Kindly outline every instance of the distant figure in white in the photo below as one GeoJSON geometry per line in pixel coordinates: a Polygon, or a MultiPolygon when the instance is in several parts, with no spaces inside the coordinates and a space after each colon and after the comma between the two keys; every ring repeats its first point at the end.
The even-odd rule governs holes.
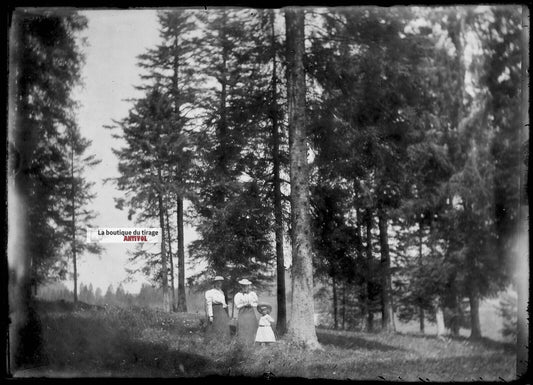
{"type": "Polygon", "coordinates": [[[252,282],[247,279],[243,279],[237,282],[241,285],[240,291],[235,295],[234,300],[235,307],[238,309],[237,328],[237,338],[239,342],[250,345],[254,343],[256,332],[258,327],[258,323],[256,314],[256,310],[258,303],[258,298],[255,292],[251,291],[251,286],[252,282]]]}
{"type": "Polygon", "coordinates": [[[229,322],[229,317],[227,311],[227,306],[225,296],[222,290],[222,283],[225,279],[220,276],[216,276],[213,280],[213,288],[205,292],[205,296],[206,312],[208,317],[207,336],[214,338],[223,338],[221,339],[229,338],[230,333],[229,322]]]}
{"type": "Polygon", "coordinates": [[[263,345],[277,341],[271,325],[275,322],[273,318],[269,315],[272,309],[271,305],[267,304],[261,304],[256,307],[261,315],[258,324],[258,328],[255,339],[255,342],[260,343],[263,345]]]}

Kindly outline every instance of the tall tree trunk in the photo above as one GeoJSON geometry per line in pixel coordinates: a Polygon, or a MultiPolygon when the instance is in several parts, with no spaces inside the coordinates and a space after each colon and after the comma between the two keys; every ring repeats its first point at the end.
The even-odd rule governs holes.
{"type": "Polygon", "coordinates": [[[332,277],[332,283],[333,299],[333,303],[334,323],[334,329],[337,330],[338,328],[338,302],[336,284],[335,274],[333,272],[332,277]]]}
{"type": "Polygon", "coordinates": [[[371,232],[372,228],[372,214],[371,209],[367,209],[365,213],[366,227],[366,259],[367,283],[366,287],[367,311],[367,317],[366,328],[368,332],[373,332],[373,322],[374,316],[372,303],[371,282],[373,279],[374,270],[374,266],[372,252],[372,236],[371,232]]]}
{"type": "MultiPolygon", "coordinates": [[[[185,286],[184,239],[183,214],[183,197],[176,193],[177,209],[177,238],[178,276],[177,311],[180,312],[186,312],[187,310],[185,286]]],[[[181,117],[180,111],[179,90],[179,57],[177,53],[179,45],[179,37],[176,31],[173,43],[173,48],[176,53],[173,58],[173,74],[172,81],[174,104],[173,110],[177,120],[179,121],[181,117]]],[[[177,167],[176,172],[176,176],[179,181],[180,179],[179,171],[177,167]]],[[[173,307],[176,302],[173,296],[173,307]]],[[[174,292],[174,283],[173,285],[173,294],[174,292]]]]}
{"type": "MultiPolygon", "coordinates": [[[[161,261],[162,265],[161,269],[162,273],[163,306],[164,311],[171,312],[170,294],[168,288],[168,270],[166,249],[165,224],[164,212],[165,212],[163,201],[162,192],[159,191],[157,195],[158,199],[159,217],[162,234],[161,247],[161,261]]],[[[160,187],[162,185],[161,169],[158,168],[158,173],[160,187]]]]}
{"type": "Polygon", "coordinates": [[[270,15],[272,59],[272,66],[273,66],[271,83],[272,93],[270,111],[270,115],[272,123],[272,147],[273,169],[274,205],[275,228],[276,250],[277,282],[277,321],[276,328],[279,336],[285,334],[286,330],[286,300],[285,277],[284,255],[283,246],[284,241],[283,236],[283,220],[280,169],[281,163],[279,151],[280,147],[277,97],[277,71],[276,50],[275,45],[276,43],[274,26],[275,18],[274,10],[270,10],[270,15]]]}
{"type": "MultiPolygon", "coordinates": [[[[452,123],[452,130],[457,131],[465,118],[465,108],[464,104],[465,92],[465,78],[466,70],[464,58],[464,18],[460,9],[457,9],[451,13],[448,25],[448,33],[455,48],[455,63],[457,71],[457,81],[455,84],[455,97],[453,106],[452,123]]],[[[449,282],[450,290],[447,294],[443,304],[450,311],[451,315],[448,325],[453,336],[458,336],[460,328],[460,316],[459,305],[457,297],[455,277],[452,277],[449,282]]],[[[457,141],[451,138],[446,131],[446,136],[451,162],[456,168],[461,167],[461,151],[457,141]]],[[[451,206],[453,196],[447,196],[451,206]]]]}
{"type": "MultiPolygon", "coordinates": [[[[481,339],[481,331],[479,315],[479,297],[476,266],[476,253],[467,253],[466,258],[467,265],[466,267],[468,271],[466,287],[468,297],[470,306],[470,320],[471,332],[470,339],[481,339]]],[[[466,204],[465,213],[470,218],[472,214],[470,208],[469,210],[470,205],[466,204]]]]}
{"type": "Polygon", "coordinates": [[[177,195],[177,221],[178,243],[178,296],[177,312],[187,312],[187,305],[185,287],[185,264],[184,241],[184,223],[183,219],[184,213],[183,214],[184,206],[183,197],[177,195]]]}
{"type": "MultiPolygon", "coordinates": [[[[420,222],[418,223],[419,229],[419,256],[418,260],[419,266],[422,266],[423,252],[423,230],[422,223],[420,222]]],[[[421,303],[419,305],[419,315],[420,331],[423,335],[425,332],[425,324],[424,319],[425,315],[424,313],[424,309],[421,303]]],[[[419,301],[423,300],[419,297],[419,301]]]]}
{"type": "Polygon", "coordinates": [[[344,281],[342,291],[342,326],[342,330],[345,330],[345,325],[346,307],[346,284],[344,281]]]}
{"type": "MultiPolygon", "coordinates": [[[[455,130],[459,130],[466,116],[466,107],[464,103],[466,96],[465,82],[466,70],[464,50],[465,48],[465,18],[462,9],[458,9],[453,14],[450,20],[448,30],[450,38],[456,50],[455,58],[457,71],[457,79],[455,93],[456,97],[455,102],[456,102],[452,125],[455,130]]],[[[447,302],[447,306],[452,314],[449,325],[451,333],[455,337],[459,336],[461,320],[461,313],[460,304],[456,287],[456,279],[454,276],[449,284],[451,289],[447,302]]],[[[450,150],[450,157],[452,162],[456,167],[460,166],[461,160],[460,149],[456,142],[448,143],[450,150]]],[[[448,199],[450,203],[453,197],[449,196],[448,199]]]]}
{"type": "MultiPolygon", "coordinates": [[[[440,337],[445,334],[445,329],[444,316],[443,305],[444,299],[442,295],[438,295],[434,302],[435,312],[437,327],[437,336],[440,337]]],[[[428,244],[432,255],[435,252],[432,238],[433,230],[433,220],[429,220],[429,225],[428,244]]]]}
{"type": "Polygon", "coordinates": [[[172,311],[176,311],[176,304],[175,287],[174,266],[172,249],[171,244],[171,235],[169,217],[167,208],[165,210],[166,228],[168,248],[169,263],[170,267],[171,287],[171,307],[172,311]]]}
{"type": "MultiPolygon", "coordinates": [[[[391,294],[390,299],[390,303],[391,315],[390,319],[391,321],[392,331],[396,331],[396,328],[394,312],[395,307],[394,304],[394,298],[391,294]]],[[[390,292],[392,293],[392,288],[390,292]]]]}
{"type": "Polygon", "coordinates": [[[74,148],[73,143],[74,139],[72,137],[71,150],[71,182],[72,184],[71,189],[72,219],[71,227],[72,235],[72,246],[73,266],[73,282],[74,286],[73,290],[74,296],[74,304],[78,303],[77,276],[77,266],[76,243],[76,216],[75,209],[76,211],[75,200],[75,186],[74,163],[74,148]]]}
{"type": "Polygon", "coordinates": [[[292,297],[291,318],[288,331],[291,340],[302,343],[311,348],[319,348],[314,322],[313,281],[313,270],[310,237],[309,196],[307,156],[307,139],[305,123],[305,78],[303,62],[304,48],[304,10],[297,8],[287,8],[285,12],[287,55],[287,84],[290,160],[291,201],[292,239],[292,297]]]}
{"type": "Polygon", "coordinates": [[[481,331],[479,313],[479,297],[475,287],[475,283],[471,282],[468,295],[469,295],[470,309],[471,332],[470,339],[481,339],[481,331]]]}
{"type": "Polygon", "coordinates": [[[450,285],[449,294],[447,300],[448,304],[448,308],[451,314],[451,317],[449,321],[449,326],[452,336],[457,337],[460,335],[460,309],[459,311],[460,304],[458,298],[456,283],[456,279],[454,275],[451,280],[450,285]]]}
{"type": "Polygon", "coordinates": [[[420,331],[423,335],[425,332],[425,319],[424,308],[421,306],[419,306],[419,325],[420,331]]]}
{"type": "Polygon", "coordinates": [[[363,241],[362,228],[365,222],[363,211],[359,209],[356,209],[357,213],[357,225],[356,229],[357,235],[357,240],[358,268],[363,270],[363,274],[361,274],[361,288],[359,298],[360,298],[361,310],[362,317],[367,317],[369,310],[368,287],[368,276],[366,272],[368,266],[365,255],[365,251],[363,247],[363,241]]]}
{"type": "Polygon", "coordinates": [[[392,289],[390,269],[390,256],[388,240],[388,223],[386,211],[381,206],[378,210],[378,222],[380,242],[381,252],[381,280],[382,288],[381,292],[382,312],[382,329],[389,332],[395,330],[393,321],[394,317],[391,298],[392,296],[392,289]]]}

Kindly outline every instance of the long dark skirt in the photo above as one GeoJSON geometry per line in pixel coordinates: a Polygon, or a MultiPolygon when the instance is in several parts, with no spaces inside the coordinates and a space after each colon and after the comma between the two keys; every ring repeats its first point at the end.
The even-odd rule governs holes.
{"type": "Polygon", "coordinates": [[[252,344],[254,343],[257,330],[258,326],[258,321],[256,316],[255,311],[252,306],[243,307],[239,310],[237,324],[237,340],[242,343],[247,344],[252,344]]]}
{"type": "Polygon", "coordinates": [[[213,314],[213,322],[208,324],[206,332],[207,336],[211,338],[224,339],[229,338],[230,333],[229,318],[226,309],[222,305],[218,304],[212,304],[213,314]]]}

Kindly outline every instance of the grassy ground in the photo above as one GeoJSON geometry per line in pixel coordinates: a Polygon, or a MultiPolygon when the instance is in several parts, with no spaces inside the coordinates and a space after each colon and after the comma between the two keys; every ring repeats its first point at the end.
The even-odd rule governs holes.
{"type": "Polygon", "coordinates": [[[83,305],[73,309],[71,304],[62,302],[49,303],[41,302],[38,309],[41,319],[44,359],[37,367],[23,369],[13,372],[16,377],[50,376],[55,377],[109,377],[194,377],[214,374],[229,375],[262,376],[266,373],[278,377],[293,377],[406,381],[430,380],[435,381],[513,380],[516,357],[514,346],[488,340],[473,342],[466,340],[440,340],[433,337],[403,334],[375,334],[316,330],[323,349],[310,352],[282,340],[271,346],[242,347],[231,341],[209,341],[204,338],[202,316],[195,314],[170,314],[141,308],[129,309],[83,305]]]}

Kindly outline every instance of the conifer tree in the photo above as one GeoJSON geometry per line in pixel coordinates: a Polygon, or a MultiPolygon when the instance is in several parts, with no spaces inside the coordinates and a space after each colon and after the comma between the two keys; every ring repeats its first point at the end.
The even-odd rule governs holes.
{"type": "MultiPolygon", "coordinates": [[[[163,308],[167,311],[171,311],[171,297],[168,285],[169,272],[167,248],[167,239],[168,235],[165,224],[165,198],[169,193],[172,176],[171,170],[174,164],[171,160],[174,154],[172,146],[179,146],[184,144],[161,141],[161,137],[171,137],[173,132],[172,119],[172,99],[157,85],[147,92],[144,98],[137,100],[130,111],[129,116],[118,123],[118,127],[123,131],[121,137],[127,142],[123,148],[113,150],[119,159],[119,171],[121,175],[114,180],[118,188],[126,193],[126,198],[117,200],[117,207],[122,208],[126,204],[129,208],[129,217],[136,215],[136,220],[141,221],[145,219],[156,221],[162,230],[162,238],[160,246],[159,259],[155,261],[148,259],[146,268],[149,273],[155,267],[155,278],[161,284],[163,291],[163,308]]],[[[141,252],[134,255],[150,255],[141,252]]]]}
{"type": "Polygon", "coordinates": [[[68,241],[65,232],[57,231],[57,227],[63,228],[62,217],[63,200],[59,199],[68,163],[64,131],[76,125],[73,112],[75,104],[71,96],[72,89],[79,81],[83,57],[75,39],[76,34],[86,27],[86,19],[71,11],[60,13],[52,11],[20,8],[13,13],[9,52],[10,67],[9,88],[10,92],[8,136],[9,144],[9,163],[8,167],[10,208],[16,216],[16,223],[10,222],[10,228],[16,228],[18,234],[10,244],[9,253],[18,266],[14,266],[12,281],[17,284],[13,289],[16,302],[11,309],[16,315],[12,343],[14,353],[11,359],[14,368],[19,368],[26,364],[38,363],[41,357],[39,327],[36,313],[32,309],[32,289],[49,277],[57,276],[61,273],[62,263],[61,249],[68,241]]]}
{"type": "Polygon", "coordinates": [[[288,332],[289,338],[312,348],[319,347],[314,324],[314,303],[308,299],[313,297],[313,277],[312,252],[310,239],[309,194],[307,155],[307,144],[308,140],[305,125],[305,77],[303,61],[304,51],[304,22],[305,14],[302,9],[289,8],[285,10],[286,32],[287,66],[287,90],[289,127],[291,194],[292,264],[292,309],[288,332]]]}
{"type": "Polygon", "coordinates": [[[70,234],[70,246],[66,255],[72,256],[73,276],[73,282],[74,286],[73,297],[75,304],[78,300],[78,290],[77,286],[78,278],[78,259],[85,251],[94,254],[100,254],[102,250],[100,244],[86,243],[86,229],[91,226],[92,221],[96,216],[95,210],[88,210],[87,205],[97,196],[92,190],[96,182],[89,182],[84,178],[83,173],[87,167],[93,167],[101,162],[95,155],[85,155],[92,142],[80,136],[79,130],[72,129],[68,134],[68,142],[70,149],[70,170],[67,185],[64,191],[66,195],[65,210],[65,214],[69,216],[63,220],[69,224],[68,229],[64,229],[70,234]]]}
{"type": "Polygon", "coordinates": [[[222,275],[229,279],[229,289],[233,294],[237,286],[237,279],[247,277],[260,287],[269,280],[268,270],[272,268],[273,257],[270,244],[270,234],[272,227],[271,209],[266,205],[266,160],[261,156],[266,150],[264,123],[259,117],[264,114],[264,100],[259,97],[258,89],[266,78],[262,74],[258,54],[261,45],[255,44],[254,31],[258,25],[257,19],[247,10],[222,9],[200,17],[206,26],[202,49],[197,57],[207,78],[206,85],[200,101],[204,116],[201,130],[197,136],[197,142],[200,154],[196,170],[198,183],[195,204],[196,218],[200,237],[190,245],[190,253],[193,258],[206,260],[210,269],[204,273],[222,275]]]}
{"type": "MultiPolygon", "coordinates": [[[[191,35],[198,28],[194,18],[194,13],[188,10],[178,10],[174,11],[162,11],[158,13],[161,43],[140,56],[140,67],[147,71],[143,77],[149,81],[148,88],[155,82],[170,97],[171,109],[168,124],[170,125],[168,135],[165,139],[168,149],[167,158],[171,166],[168,172],[168,196],[175,204],[165,202],[166,211],[175,206],[177,233],[178,285],[177,302],[176,307],[178,311],[187,311],[187,307],[185,295],[185,257],[183,232],[184,228],[184,201],[191,193],[190,171],[192,166],[192,146],[190,130],[191,113],[194,114],[195,104],[196,84],[200,80],[195,68],[195,54],[198,40],[191,35]]],[[[172,286],[174,281],[172,255],[169,253],[170,261],[172,286]]],[[[171,241],[169,231],[167,243],[171,241]]]]}

